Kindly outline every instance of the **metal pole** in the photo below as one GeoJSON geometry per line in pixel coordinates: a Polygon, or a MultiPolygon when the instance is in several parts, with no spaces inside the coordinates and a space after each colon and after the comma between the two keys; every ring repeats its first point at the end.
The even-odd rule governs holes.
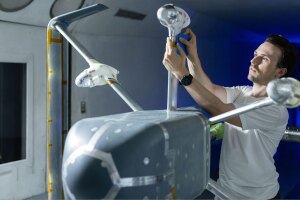
{"type": "Polygon", "coordinates": [[[65,101],[68,97],[63,92],[67,82],[64,78],[63,70],[64,46],[64,41],[62,35],[57,31],[53,25],[57,26],[62,25],[67,26],[69,23],[81,18],[97,12],[107,8],[99,3],[98,5],[92,6],[60,16],[54,18],[49,22],[47,30],[47,62],[46,66],[47,78],[47,175],[48,199],[63,199],[62,186],[61,165],[62,167],[62,141],[65,124],[64,116],[68,116],[64,113],[68,110],[64,107],[65,101]]]}
{"type": "Polygon", "coordinates": [[[235,109],[231,111],[227,112],[224,113],[213,117],[209,119],[209,122],[212,124],[217,123],[221,121],[223,121],[234,116],[239,115],[252,110],[260,108],[274,104],[274,102],[272,99],[268,98],[265,99],[257,102],[256,102],[252,104],[235,109]]]}
{"type": "Polygon", "coordinates": [[[294,128],[288,127],[283,136],[282,140],[293,142],[299,142],[300,144],[300,129],[298,128],[294,128]]]}
{"type": "Polygon", "coordinates": [[[168,85],[167,102],[167,111],[171,111],[176,110],[177,106],[177,87],[178,87],[177,83],[177,79],[173,76],[171,72],[168,72],[168,85]]]}
{"type": "MultiPolygon", "coordinates": [[[[168,70],[168,81],[167,106],[167,111],[172,111],[176,110],[177,106],[177,98],[178,82],[174,75],[170,72],[168,70]]],[[[169,36],[172,42],[172,44],[175,48],[176,47],[176,43],[174,35],[174,30],[169,28],[168,30],[169,32],[169,36]]]]}
{"type": "Polygon", "coordinates": [[[61,164],[62,166],[62,148],[63,126],[63,88],[62,73],[63,65],[62,67],[63,59],[63,37],[56,31],[48,28],[47,33],[47,167],[48,195],[48,199],[61,199],[62,197],[61,164]]]}
{"type": "Polygon", "coordinates": [[[77,51],[86,61],[89,64],[91,64],[91,61],[92,59],[95,60],[93,56],[86,50],[84,46],[79,43],[76,38],[73,37],[69,31],[61,26],[61,24],[56,24],[55,27],[64,37],[77,51]]]}
{"type": "MultiPolygon", "coordinates": [[[[90,66],[98,62],[89,52],[84,46],[80,44],[80,43],[77,39],[73,37],[71,33],[59,23],[52,24],[66,39],[78,52],[86,61],[90,66]]],[[[114,90],[127,104],[133,111],[143,110],[129,95],[120,85],[117,81],[118,80],[110,81],[109,77],[104,77],[107,82],[114,90]],[[113,83],[113,84],[110,83],[114,82],[113,83]]]]}
{"type": "Polygon", "coordinates": [[[229,193],[229,192],[225,190],[216,183],[213,179],[209,178],[207,186],[207,190],[208,190],[214,194],[222,199],[226,199],[230,200],[235,199],[239,199],[235,197],[233,197],[235,196],[229,193]]]}
{"type": "Polygon", "coordinates": [[[143,110],[128,94],[120,85],[116,80],[108,79],[106,79],[106,80],[115,92],[122,98],[133,111],[139,111],[143,110]]]}
{"type": "Polygon", "coordinates": [[[61,22],[66,24],[67,25],[71,24],[73,22],[83,18],[94,14],[104,10],[108,9],[108,7],[104,5],[99,3],[100,4],[96,4],[82,8],[78,10],[73,11],[57,16],[50,20],[50,24],[49,25],[51,29],[54,29],[53,24],[56,22],[61,22]]]}
{"type": "MultiPolygon", "coordinates": [[[[86,48],[79,43],[70,33],[69,31],[68,31],[60,25],[58,24],[54,25],[54,26],[68,41],[78,52],[86,61],[89,65],[93,64],[95,61],[94,57],[90,54],[86,48]]],[[[143,110],[129,95],[121,86],[118,82],[119,81],[115,80],[111,81],[111,79],[105,77],[106,82],[111,86],[114,90],[127,104],[133,111],[143,110]]]]}

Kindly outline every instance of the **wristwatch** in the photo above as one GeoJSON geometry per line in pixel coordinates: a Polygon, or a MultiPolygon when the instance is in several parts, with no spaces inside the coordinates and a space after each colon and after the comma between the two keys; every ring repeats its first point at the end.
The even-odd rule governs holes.
{"type": "Polygon", "coordinates": [[[193,77],[190,73],[189,75],[183,76],[183,77],[179,82],[180,85],[188,86],[189,85],[192,83],[193,77]]]}

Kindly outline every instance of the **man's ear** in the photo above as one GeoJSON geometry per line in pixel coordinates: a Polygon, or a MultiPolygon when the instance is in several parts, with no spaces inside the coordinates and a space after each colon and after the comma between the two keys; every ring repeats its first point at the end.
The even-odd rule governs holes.
{"type": "Polygon", "coordinates": [[[277,71],[277,78],[281,78],[283,76],[287,73],[287,68],[278,68],[277,71]]]}

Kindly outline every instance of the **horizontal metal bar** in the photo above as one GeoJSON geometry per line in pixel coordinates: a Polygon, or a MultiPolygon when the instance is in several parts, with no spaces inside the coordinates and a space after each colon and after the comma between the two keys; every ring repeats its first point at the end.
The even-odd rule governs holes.
{"type": "Polygon", "coordinates": [[[75,21],[88,16],[104,10],[108,9],[108,7],[102,4],[96,4],[94,5],[93,5],[86,7],[58,16],[51,19],[48,26],[50,25],[53,29],[57,22],[65,24],[66,26],[75,21]]]}
{"type": "Polygon", "coordinates": [[[95,58],[85,49],[86,48],[79,43],[72,35],[67,29],[68,25],[73,22],[80,19],[96,13],[104,10],[108,9],[108,7],[102,4],[97,4],[90,6],[77,10],[58,16],[51,19],[48,25],[48,28],[50,28],[58,30],[64,37],[79,53],[90,65],[90,60],[95,58]]]}
{"type": "Polygon", "coordinates": [[[286,141],[295,142],[299,142],[300,144],[300,128],[296,128],[288,127],[285,132],[283,136],[282,140],[286,141]]]}
{"type": "Polygon", "coordinates": [[[212,124],[220,122],[226,120],[226,119],[234,117],[234,116],[242,114],[246,112],[260,108],[274,104],[273,100],[269,98],[266,98],[266,99],[256,102],[252,104],[235,109],[213,117],[209,119],[209,122],[212,124]]]}

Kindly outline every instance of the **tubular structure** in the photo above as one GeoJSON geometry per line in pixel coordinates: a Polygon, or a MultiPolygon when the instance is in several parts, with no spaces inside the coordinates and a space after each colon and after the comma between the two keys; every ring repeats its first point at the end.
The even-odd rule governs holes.
{"type": "Polygon", "coordinates": [[[61,172],[62,160],[62,141],[66,119],[64,119],[66,108],[64,108],[66,98],[63,92],[67,81],[63,79],[63,51],[64,41],[62,35],[57,31],[56,27],[63,27],[76,20],[89,15],[103,10],[108,8],[99,4],[98,5],[92,6],[86,8],[53,18],[48,24],[47,33],[47,105],[47,163],[48,199],[63,199],[62,190],[61,172]]]}

